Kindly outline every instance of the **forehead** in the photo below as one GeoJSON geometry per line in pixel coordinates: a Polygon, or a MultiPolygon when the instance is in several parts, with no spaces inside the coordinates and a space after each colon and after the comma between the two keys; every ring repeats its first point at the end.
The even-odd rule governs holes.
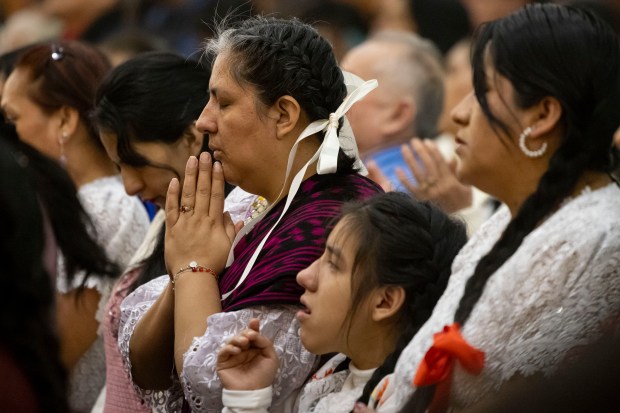
{"type": "Polygon", "coordinates": [[[354,222],[349,217],[345,216],[340,219],[330,234],[327,241],[327,245],[336,248],[342,252],[344,258],[349,262],[353,261],[353,256],[357,248],[357,238],[355,235],[354,226],[355,228],[354,222]]]}
{"type": "Polygon", "coordinates": [[[235,59],[232,58],[229,53],[223,52],[216,57],[213,66],[209,84],[211,89],[216,89],[218,90],[223,88],[228,89],[247,89],[248,85],[241,85],[237,79],[233,76],[232,65],[238,64],[235,59]]]}
{"type": "Polygon", "coordinates": [[[21,96],[25,96],[24,89],[24,84],[28,79],[28,73],[22,69],[17,68],[11,73],[4,84],[2,92],[2,106],[9,100],[11,101],[21,96]]]}

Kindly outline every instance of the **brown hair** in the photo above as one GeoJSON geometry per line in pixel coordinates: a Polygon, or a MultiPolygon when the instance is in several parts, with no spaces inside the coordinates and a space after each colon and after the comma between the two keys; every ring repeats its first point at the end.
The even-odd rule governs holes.
{"type": "Polygon", "coordinates": [[[14,68],[28,71],[31,80],[27,92],[28,96],[48,114],[65,106],[76,109],[85,124],[90,136],[102,148],[98,135],[89,118],[89,114],[93,107],[96,90],[111,66],[105,55],[92,46],[77,41],[62,41],[37,45],[30,48],[21,55],[14,68]]]}

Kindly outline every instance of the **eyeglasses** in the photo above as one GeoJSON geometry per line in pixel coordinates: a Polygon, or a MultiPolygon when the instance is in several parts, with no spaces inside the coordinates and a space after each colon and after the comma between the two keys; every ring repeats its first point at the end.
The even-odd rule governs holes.
{"type": "Polygon", "coordinates": [[[51,49],[52,47],[51,58],[51,59],[55,61],[59,61],[63,59],[64,57],[64,50],[61,46],[56,44],[52,44],[51,49]]]}

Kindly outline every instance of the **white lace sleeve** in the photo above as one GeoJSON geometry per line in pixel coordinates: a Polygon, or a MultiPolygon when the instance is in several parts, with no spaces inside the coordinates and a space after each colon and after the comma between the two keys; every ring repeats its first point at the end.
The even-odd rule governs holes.
{"type": "MultiPolygon", "coordinates": [[[[616,211],[620,203],[620,190],[613,185],[580,196],[565,205],[525,238],[520,247],[488,281],[483,293],[463,329],[463,335],[469,343],[485,352],[485,367],[479,376],[468,375],[457,363],[453,378],[451,400],[453,407],[460,408],[468,406],[516,375],[528,376],[536,373],[549,374],[569,358],[579,353],[583,346],[595,340],[603,333],[606,322],[620,314],[620,222],[616,211]]],[[[411,383],[420,361],[432,342],[432,335],[454,319],[454,314],[463,293],[465,282],[473,272],[474,266],[496,240],[506,224],[494,217],[486,228],[486,239],[475,235],[455,261],[450,282],[431,317],[403,352],[380,403],[378,412],[394,412],[400,409],[412,393],[411,383]]]]}
{"type": "MultiPolygon", "coordinates": [[[[290,394],[302,386],[314,367],[316,357],[304,349],[298,335],[299,326],[295,316],[298,308],[291,306],[274,307],[270,306],[261,306],[232,312],[214,314],[207,319],[208,329],[206,334],[194,339],[191,347],[184,356],[184,363],[182,377],[186,397],[194,413],[205,412],[219,412],[223,409],[221,384],[215,370],[216,355],[222,345],[231,337],[246,328],[251,318],[260,318],[261,333],[272,340],[280,361],[280,367],[273,386],[273,402],[272,406],[276,407],[285,402],[290,394]]],[[[119,346],[125,367],[131,375],[131,363],[129,357],[129,343],[136,325],[161,294],[170,281],[166,274],[139,287],[122,302],[119,332],[119,346]]],[[[174,382],[171,388],[163,392],[153,392],[134,385],[136,390],[156,411],[175,412],[180,411],[183,393],[176,377],[172,377],[174,382]]]]}
{"type": "MultiPolygon", "coordinates": [[[[133,333],[138,322],[160,296],[167,286],[169,281],[168,275],[163,275],[139,287],[126,297],[121,304],[120,310],[121,314],[119,325],[118,344],[124,365],[131,378],[131,361],[129,357],[129,344],[133,333]]],[[[165,391],[154,391],[141,388],[134,383],[134,388],[143,399],[157,412],[165,412],[172,413],[181,411],[183,396],[181,387],[176,375],[171,372],[171,376],[173,383],[169,389],[165,391]]]]}
{"type": "MultiPolygon", "coordinates": [[[[133,255],[141,244],[148,230],[150,224],[145,208],[137,197],[127,195],[118,176],[99,179],[81,187],[78,192],[78,196],[85,210],[92,221],[96,234],[96,240],[104,249],[109,259],[117,264],[123,269],[128,265],[133,255]]],[[[59,291],[66,292],[81,285],[85,274],[81,272],[74,276],[72,284],[68,284],[63,257],[59,255],[58,264],[58,276],[57,287],[59,291]]],[[[115,280],[111,280],[91,274],[86,281],[85,287],[97,289],[104,296],[110,292],[111,287],[115,280]]]]}
{"type": "Polygon", "coordinates": [[[223,409],[221,384],[215,370],[217,352],[232,336],[247,328],[250,318],[260,318],[260,332],[272,341],[280,361],[280,367],[273,385],[273,394],[272,411],[286,401],[289,396],[302,386],[314,367],[316,357],[304,349],[298,335],[299,326],[295,314],[299,308],[291,306],[260,306],[232,312],[220,313],[210,316],[207,321],[208,329],[205,335],[195,338],[190,348],[184,356],[182,379],[188,401],[194,413],[205,412],[219,412],[223,409]]]}

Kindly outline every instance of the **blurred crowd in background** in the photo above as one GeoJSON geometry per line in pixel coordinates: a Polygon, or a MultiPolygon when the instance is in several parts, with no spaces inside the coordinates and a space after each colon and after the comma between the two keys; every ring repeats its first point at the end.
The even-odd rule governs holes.
{"type": "MultiPolygon", "coordinates": [[[[459,40],[467,35],[482,22],[502,17],[531,1],[525,0],[88,0],[1,0],[0,5],[0,54],[30,43],[55,39],[78,39],[99,45],[117,63],[136,53],[149,50],[172,50],[187,56],[199,54],[201,45],[223,18],[234,20],[257,14],[285,17],[293,16],[315,25],[332,43],[339,58],[348,50],[361,42],[370,34],[383,29],[395,29],[412,31],[433,41],[444,53],[459,40]]],[[[556,2],[582,5],[593,9],[616,28],[620,28],[620,0],[562,0],[556,2]]]]}

